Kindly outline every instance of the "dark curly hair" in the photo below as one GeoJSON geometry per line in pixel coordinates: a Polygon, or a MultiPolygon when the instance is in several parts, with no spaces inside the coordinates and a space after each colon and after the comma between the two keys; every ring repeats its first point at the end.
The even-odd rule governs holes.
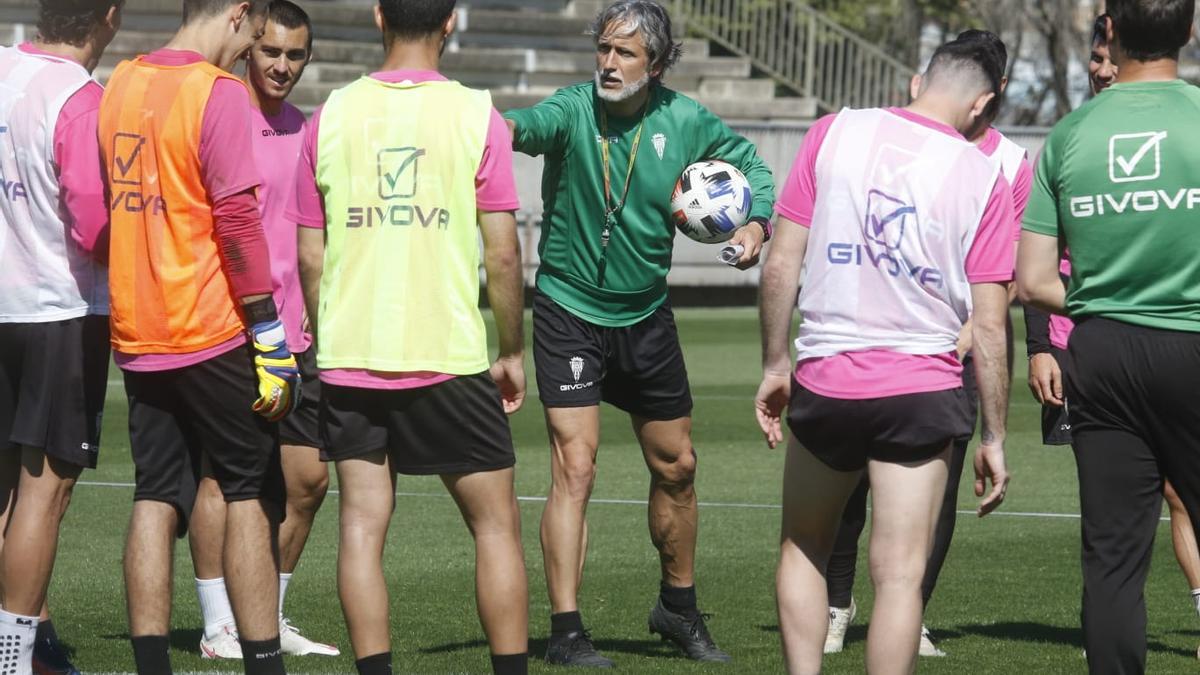
{"type": "Polygon", "coordinates": [[[78,47],[82,46],[96,26],[103,20],[112,7],[121,7],[125,0],[39,0],[39,9],[37,28],[40,38],[47,43],[67,44],[78,47]]]}

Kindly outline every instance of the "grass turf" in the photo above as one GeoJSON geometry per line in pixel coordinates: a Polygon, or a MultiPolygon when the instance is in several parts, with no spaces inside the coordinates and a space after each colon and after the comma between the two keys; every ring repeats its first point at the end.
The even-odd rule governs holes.
{"type": "MultiPolygon", "coordinates": [[[[625,415],[604,406],[595,498],[588,512],[591,542],[580,606],[598,647],[629,673],[761,673],[782,671],[773,593],[783,451],[766,449],[752,417],[752,398],[760,377],[757,323],[752,309],[677,310],[677,319],[695,397],[694,440],[700,458],[697,482],[702,514],[697,560],[699,599],[716,641],[735,658],[729,666],[703,666],[687,662],[646,632],[646,616],[657,594],[658,562],[646,531],[644,504],[649,479],[625,415]]],[[[1077,497],[1073,460],[1068,449],[1041,447],[1036,406],[1026,388],[1018,311],[1018,355],[1010,415],[1009,464],[1015,476],[1003,511],[983,520],[960,514],[954,544],[926,618],[947,658],[921,660],[919,670],[930,673],[1085,672],[1078,625],[1080,584],[1077,497]]],[[[402,478],[386,556],[396,673],[487,672],[487,649],[473,608],[473,546],[455,507],[436,478],[402,478]]],[[[57,631],[75,652],[75,663],[86,672],[133,670],[124,607],[120,560],[132,493],[124,395],[114,370],[105,417],[104,446],[98,470],[85,472],[65,521],[50,596],[57,631]]],[[[338,496],[329,494],[287,595],[287,614],[308,636],[340,645],[344,656],[289,658],[291,673],[349,673],[355,671],[334,584],[338,496]]],[[[540,407],[534,395],[511,421],[518,454],[517,482],[530,583],[532,671],[551,672],[536,659],[544,652],[549,620],[537,525],[549,481],[547,445],[540,407]]],[[[1149,609],[1149,673],[1195,672],[1200,625],[1172,552],[1166,522],[1160,528],[1146,596],[1149,609]]],[[[177,545],[171,658],[177,671],[241,671],[241,663],[202,661],[196,652],[201,628],[186,542],[177,545]]],[[[861,673],[866,623],[872,601],[863,536],[856,596],[861,613],[849,632],[846,652],[825,658],[826,673],[861,673]]],[[[974,510],[969,467],[958,500],[962,510],[974,510]]]]}

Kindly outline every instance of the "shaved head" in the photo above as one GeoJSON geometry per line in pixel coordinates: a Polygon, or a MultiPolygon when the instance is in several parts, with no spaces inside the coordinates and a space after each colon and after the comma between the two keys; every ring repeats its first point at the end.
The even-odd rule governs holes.
{"type": "Polygon", "coordinates": [[[935,90],[960,95],[965,99],[972,99],[986,93],[999,94],[1001,80],[1003,76],[1003,66],[996,61],[993,47],[986,41],[960,38],[940,46],[935,52],[921,82],[920,92],[935,90]]]}

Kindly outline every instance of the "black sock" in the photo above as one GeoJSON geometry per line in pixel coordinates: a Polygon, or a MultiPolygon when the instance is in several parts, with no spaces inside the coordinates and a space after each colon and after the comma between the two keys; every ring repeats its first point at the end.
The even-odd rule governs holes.
{"type": "Polygon", "coordinates": [[[243,654],[243,662],[246,675],[285,675],[279,636],[268,640],[256,641],[239,638],[243,654]]]}
{"type": "Polygon", "coordinates": [[[584,629],[580,613],[577,609],[576,611],[556,613],[551,613],[551,629],[552,635],[564,635],[573,632],[582,632],[584,629]]]}
{"type": "Polygon", "coordinates": [[[38,623],[35,640],[39,642],[43,641],[54,642],[58,642],[58,637],[51,620],[47,619],[38,623]]]}
{"type": "Polygon", "coordinates": [[[491,661],[494,675],[527,675],[528,671],[528,653],[521,653],[519,654],[499,655],[491,654],[491,661]]]}
{"type": "Polygon", "coordinates": [[[359,675],[392,675],[392,654],[389,652],[384,652],[356,660],[355,665],[359,675]]]}
{"type": "Polygon", "coordinates": [[[681,614],[693,613],[697,611],[697,605],[695,585],[683,588],[670,586],[664,581],[660,586],[660,599],[665,608],[672,613],[681,614]]]}
{"type": "Polygon", "coordinates": [[[139,675],[168,675],[173,672],[171,667],[169,653],[169,640],[167,636],[141,636],[131,638],[134,655],[136,669],[139,675]]]}

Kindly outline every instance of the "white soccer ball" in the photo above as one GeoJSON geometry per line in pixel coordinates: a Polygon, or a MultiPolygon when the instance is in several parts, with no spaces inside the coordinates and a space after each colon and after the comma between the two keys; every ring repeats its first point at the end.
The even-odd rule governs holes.
{"type": "Polygon", "coordinates": [[[672,210],[677,228],[689,238],[702,243],[719,243],[728,240],[737,228],[745,224],[748,218],[752,202],[751,188],[745,176],[735,167],[723,161],[711,160],[694,163],[687,167],[677,182],[672,195],[672,210]]]}

